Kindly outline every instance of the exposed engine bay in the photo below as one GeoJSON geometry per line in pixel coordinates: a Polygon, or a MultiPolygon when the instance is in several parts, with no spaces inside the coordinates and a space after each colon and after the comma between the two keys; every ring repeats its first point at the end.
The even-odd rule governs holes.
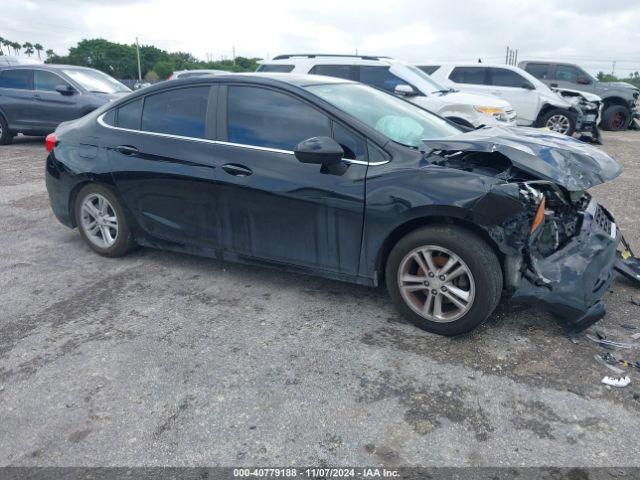
{"type": "Polygon", "coordinates": [[[582,217],[581,212],[585,210],[591,197],[583,191],[569,192],[553,182],[538,180],[530,174],[515,167],[507,157],[501,153],[471,152],[460,151],[451,153],[441,151],[431,160],[434,164],[501,179],[510,183],[517,183],[520,197],[529,207],[520,218],[530,226],[544,198],[543,215],[542,220],[533,233],[526,228],[520,231],[532,236],[530,240],[522,239],[522,245],[534,249],[531,253],[545,257],[561,248],[579,231],[582,217]]]}
{"type": "Polygon", "coordinates": [[[487,177],[488,193],[475,201],[470,210],[479,216],[473,221],[486,225],[486,231],[504,254],[504,285],[515,299],[536,303],[554,313],[568,331],[575,332],[585,329],[605,314],[602,297],[609,288],[615,276],[614,270],[640,283],[640,261],[634,257],[609,212],[595,201],[585,190],[597,181],[593,174],[612,177],[618,175],[620,170],[604,161],[597,164],[597,168],[589,169],[589,163],[580,164],[564,152],[559,153],[548,147],[539,155],[507,143],[493,145],[482,142],[482,149],[472,149],[470,145],[464,145],[468,149],[431,149],[425,153],[425,159],[432,165],[459,170],[487,177]],[[617,250],[622,241],[623,252],[617,250]],[[567,162],[564,169],[561,160],[567,162]]]}

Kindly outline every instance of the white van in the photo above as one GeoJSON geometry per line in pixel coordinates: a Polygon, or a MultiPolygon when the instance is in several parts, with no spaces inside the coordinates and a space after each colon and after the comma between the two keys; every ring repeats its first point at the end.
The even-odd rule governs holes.
{"type": "Polygon", "coordinates": [[[517,123],[524,126],[545,127],[563,134],[572,135],[581,121],[580,112],[570,103],[553,91],[546,85],[525,71],[515,66],[478,63],[458,64],[418,65],[419,69],[436,81],[442,83],[448,87],[471,93],[491,95],[501,98],[509,102],[518,111],[517,123]]]}
{"type": "Polygon", "coordinates": [[[281,72],[322,75],[343,78],[364,83],[403,97],[421,107],[464,126],[475,128],[484,125],[515,125],[516,113],[508,102],[491,96],[462,93],[440,85],[419,69],[412,65],[385,57],[365,56],[308,54],[278,55],[271,60],[260,62],[257,72],[281,72]]]}

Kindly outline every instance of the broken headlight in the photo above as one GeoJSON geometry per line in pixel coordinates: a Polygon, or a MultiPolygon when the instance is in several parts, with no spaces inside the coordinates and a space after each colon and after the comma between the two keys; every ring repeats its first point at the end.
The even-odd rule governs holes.
{"type": "Polygon", "coordinates": [[[490,116],[500,121],[507,121],[508,117],[505,110],[499,107],[479,106],[474,106],[474,109],[478,112],[488,116],[490,116]]]}

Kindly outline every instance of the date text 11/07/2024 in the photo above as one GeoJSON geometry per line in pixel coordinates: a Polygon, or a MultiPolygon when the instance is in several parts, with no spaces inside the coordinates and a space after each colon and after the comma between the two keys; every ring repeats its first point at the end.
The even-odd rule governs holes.
{"type": "Polygon", "coordinates": [[[398,478],[401,474],[396,470],[381,468],[300,468],[291,467],[289,468],[239,468],[233,470],[233,477],[249,477],[264,478],[268,477],[293,478],[297,477],[310,478],[398,478]]]}

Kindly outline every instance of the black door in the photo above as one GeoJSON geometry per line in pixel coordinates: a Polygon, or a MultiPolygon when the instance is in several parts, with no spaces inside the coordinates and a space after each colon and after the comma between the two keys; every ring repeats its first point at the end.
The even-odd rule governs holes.
{"type": "Polygon", "coordinates": [[[206,137],[212,137],[215,130],[214,119],[207,115],[210,96],[215,104],[215,94],[217,87],[195,86],[168,90],[121,106],[112,120],[117,128],[116,133],[117,141],[111,141],[113,147],[109,153],[113,176],[126,205],[135,218],[137,224],[147,238],[174,243],[183,248],[188,246],[205,247],[215,247],[219,245],[221,223],[217,215],[219,211],[213,203],[216,172],[214,158],[217,145],[206,137]]]}
{"type": "Polygon", "coordinates": [[[364,193],[366,170],[366,150],[364,140],[343,126],[333,122],[323,113],[301,99],[286,92],[254,86],[230,85],[220,87],[219,137],[222,141],[216,160],[221,167],[216,194],[223,221],[223,246],[239,254],[299,266],[351,274],[357,273],[363,220],[364,193]],[[344,162],[344,168],[337,172],[323,172],[320,166],[300,163],[292,153],[299,142],[313,136],[332,136],[345,146],[346,156],[354,157],[354,162],[344,162]]]}

